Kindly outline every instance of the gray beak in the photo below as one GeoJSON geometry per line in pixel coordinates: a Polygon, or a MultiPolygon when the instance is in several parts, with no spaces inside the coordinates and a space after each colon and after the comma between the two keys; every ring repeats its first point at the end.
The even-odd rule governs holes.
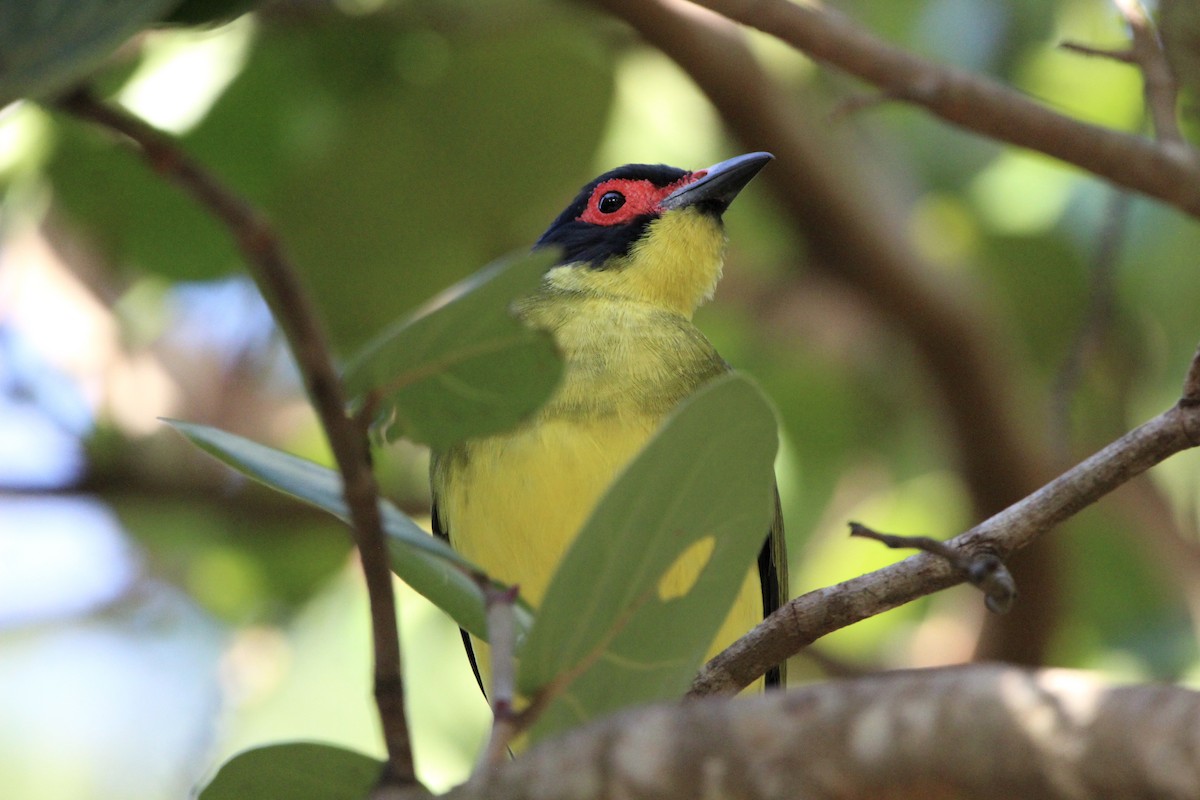
{"type": "Polygon", "coordinates": [[[755,152],[734,157],[709,167],[701,178],[681,186],[661,201],[660,206],[663,210],[673,210],[693,206],[700,206],[702,210],[719,215],[729,206],[739,193],[750,181],[775,156],[766,152],[755,152]]]}

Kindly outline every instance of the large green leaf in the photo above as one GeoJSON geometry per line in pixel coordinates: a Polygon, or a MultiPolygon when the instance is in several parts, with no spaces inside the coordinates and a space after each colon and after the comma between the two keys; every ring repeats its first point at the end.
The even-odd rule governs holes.
{"type": "Polygon", "coordinates": [[[0,107],[20,97],[40,97],[66,88],[95,68],[100,61],[138,30],[159,19],[174,7],[180,0],[6,0],[0,3],[0,98],[0,107]]]}
{"type": "MultiPolygon", "coordinates": [[[[381,499],[379,506],[388,540],[392,570],[408,584],[444,611],[462,627],[481,638],[487,638],[482,593],[467,572],[481,572],[443,542],[427,533],[390,502],[381,499]]],[[[208,426],[172,420],[166,421],[199,447],[250,478],[322,509],[347,522],[350,515],[343,499],[341,478],[336,472],[309,461],[208,426]]],[[[517,604],[518,642],[531,624],[532,617],[526,606],[517,604]]]]}
{"type": "MultiPolygon", "coordinates": [[[[262,24],[245,67],[185,143],[199,157],[265,207],[315,295],[337,349],[351,354],[407,309],[502,252],[530,245],[585,179],[608,118],[615,61],[605,55],[596,27],[569,5],[540,2],[469,3],[439,1],[390,4],[381,13],[354,17],[323,14],[319,25],[262,24]]],[[[149,267],[175,271],[174,262],[162,259],[149,267]]]]}
{"type": "Polygon", "coordinates": [[[570,548],[547,591],[534,626],[520,653],[519,689],[528,696],[561,675],[587,667],[548,708],[532,732],[539,739],[620,707],[680,696],[699,667],[764,540],[773,515],[773,462],[777,446],[776,421],[771,407],[754,384],[737,374],[718,378],[683,404],[611,487],[570,548]],[[686,550],[705,539],[713,540],[710,558],[687,595],[663,600],[656,589],[662,576],[686,550]]]}
{"type": "MultiPolygon", "coordinates": [[[[114,147],[111,140],[97,136],[95,129],[77,124],[62,124],[57,131],[54,156],[47,166],[47,174],[53,183],[55,200],[74,222],[85,226],[98,246],[116,263],[151,267],[171,279],[209,279],[236,271],[243,262],[233,240],[221,223],[189,197],[159,175],[147,169],[137,153],[128,148],[114,147]],[[120,203],[111,202],[112,197],[122,198],[120,203]]],[[[236,185],[240,188],[245,176],[238,174],[236,185]]]]}
{"type": "Polygon", "coordinates": [[[351,362],[344,375],[348,389],[360,404],[366,398],[385,422],[388,439],[403,435],[439,450],[468,437],[478,437],[513,427],[545,402],[561,378],[563,365],[551,335],[528,327],[509,311],[514,298],[532,292],[554,259],[554,253],[539,252],[499,261],[444,292],[420,310],[381,335],[351,362]]]}
{"type": "Polygon", "coordinates": [[[325,744],[296,742],[266,746],[242,752],[224,764],[213,779],[199,795],[199,800],[359,800],[366,797],[380,775],[383,765],[380,761],[360,753],[325,744]]]}

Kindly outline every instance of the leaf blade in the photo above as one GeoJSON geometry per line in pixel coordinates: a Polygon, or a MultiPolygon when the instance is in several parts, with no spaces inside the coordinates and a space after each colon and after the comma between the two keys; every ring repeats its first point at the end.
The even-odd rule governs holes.
{"type": "MultiPolygon", "coordinates": [[[[379,506],[393,572],[449,615],[459,625],[479,637],[487,639],[482,593],[469,574],[482,572],[441,540],[430,535],[390,502],[381,499],[379,506]]],[[[323,510],[349,524],[349,514],[342,495],[342,481],[338,473],[315,463],[209,426],[175,420],[164,420],[191,442],[227,465],[254,480],[323,510]]],[[[516,605],[518,641],[532,625],[532,614],[524,603],[516,605]]]]}
{"type": "Polygon", "coordinates": [[[562,376],[563,364],[550,334],[529,327],[510,312],[512,301],[533,291],[557,255],[540,251],[499,260],[456,284],[370,342],[347,366],[344,376],[348,390],[358,402],[370,405],[386,423],[383,434],[389,440],[401,435],[441,450],[462,439],[487,435],[513,427],[538,409],[550,396],[562,376]]]}
{"type": "Polygon", "coordinates": [[[179,0],[38,0],[38,2],[14,2],[0,4],[0,53],[6,54],[0,64],[0,107],[20,97],[45,97],[81,78],[101,63],[106,56],[136,32],[171,11],[179,0]]]}
{"type": "Polygon", "coordinates": [[[199,800],[357,800],[367,795],[379,776],[384,763],[366,755],[331,745],[306,742],[291,742],[249,749],[238,754],[222,765],[217,773],[199,794],[199,800]]]}
{"type": "Polygon", "coordinates": [[[571,546],[545,595],[536,623],[520,652],[519,689],[528,696],[565,674],[577,671],[579,675],[549,706],[533,729],[532,739],[540,739],[622,706],[678,696],[687,687],[757,556],[773,516],[773,461],[778,442],[774,412],[751,381],[732,373],[713,381],[684,402],[610,488],[571,546]],[[707,561],[685,595],[669,598],[658,595],[659,580],[683,553],[712,539],[707,561]]]}

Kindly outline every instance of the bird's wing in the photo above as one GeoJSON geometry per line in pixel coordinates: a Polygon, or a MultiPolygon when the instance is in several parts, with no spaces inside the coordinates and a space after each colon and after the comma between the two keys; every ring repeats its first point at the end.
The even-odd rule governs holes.
{"type": "MultiPolygon", "coordinates": [[[[789,586],[788,565],[781,507],[777,486],[774,492],[775,513],[769,532],[758,557],[758,565],[763,601],[764,619],[788,601],[789,586]]],[[[786,683],[786,661],[773,667],[766,673],[765,682],[768,687],[783,687],[786,683]]]]}

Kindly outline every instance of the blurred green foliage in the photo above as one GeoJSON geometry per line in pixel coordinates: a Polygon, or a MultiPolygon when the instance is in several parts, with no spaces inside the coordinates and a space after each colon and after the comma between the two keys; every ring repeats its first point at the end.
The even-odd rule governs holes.
{"type": "MultiPolygon", "coordinates": [[[[587,27],[571,12],[541,13],[536,4],[518,5],[501,25],[485,10],[455,14],[436,3],[362,18],[328,14],[317,25],[277,24],[261,29],[242,69],[183,143],[189,151],[268,211],[326,313],[335,340],[347,353],[373,336],[405,310],[502,253],[528,243],[528,225],[552,218],[564,176],[581,176],[599,140],[612,89],[612,75],[587,27]]],[[[57,150],[48,170],[65,209],[101,236],[113,261],[178,279],[210,278],[239,268],[232,244],[196,206],[144,170],[131,166],[132,156],[84,131],[71,129],[72,139],[57,150]]]]}
{"type": "MultiPolygon", "coordinates": [[[[123,594],[68,617],[1,623],[0,656],[0,717],[35,721],[67,678],[49,666],[87,663],[95,706],[72,700],[78,738],[64,739],[62,715],[20,737],[0,733],[0,784],[46,797],[165,798],[230,750],[283,737],[319,737],[375,754],[364,609],[347,538],[337,526],[274,502],[210,466],[153,421],[157,415],[200,421],[327,463],[325,447],[270,334],[229,339],[221,326],[254,323],[246,308],[223,306],[183,337],[180,289],[222,287],[241,267],[227,234],[115,143],[78,122],[25,103],[0,116],[0,334],[24,336],[52,373],[76,385],[93,415],[86,471],[52,490],[80,489],[112,503],[130,535],[138,572],[123,594]],[[109,779],[117,746],[162,770],[120,770],[126,782],[109,779]],[[193,704],[146,729],[134,723],[186,699],[193,704]],[[74,305],[41,304],[40,285],[54,285],[74,305]],[[58,335],[76,357],[57,356],[58,335]],[[141,698],[106,707],[101,698],[141,698]],[[98,646],[95,628],[115,633],[98,646]]],[[[730,142],[703,97],[663,59],[597,13],[549,0],[276,3],[203,33],[161,29],[121,50],[98,79],[102,89],[180,137],[186,149],[268,212],[315,295],[341,355],[348,356],[415,305],[500,255],[528,246],[587,178],[622,161],[661,161],[696,168],[762,144],[730,142]],[[131,85],[178,68],[159,94],[132,95],[131,85]]],[[[1110,324],[1090,349],[1061,419],[1053,395],[1086,312],[1111,188],[1075,170],[943,127],[913,109],[891,105],[833,118],[828,109],[860,88],[754,37],[772,75],[805,98],[817,125],[835,127],[857,160],[871,162],[882,213],[895,213],[947,293],[972,309],[1007,374],[1025,435],[1042,444],[1065,438],[1076,459],[1172,403],[1200,333],[1197,225],[1177,212],[1134,198],[1113,272],[1110,324]]],[[[724,283],[697,320],[732,364],[755,377],[779,409],[784,445],[777,465],[791,547],[794,594],[894,561],[897,554],[844,536],[847,518],[894,532],[950,536],[974,521],[940,400],[909,340],[808,264],[803,239],[757,183],[726,215],[731,244],[724,283]]],[[[1062,597],[1048,660],[1138,678],[1197,678],[1195,575],[1163,542],[1200,521],[1200,458],[1185,453],[1060,531],[1062,597]]],[[[1129,68],[1058,52],[1061,39],[1109,47],[1124,41],[1116,12],[1091,0],[907,0],[896,2],[839,2],[838,8],[894,44],[995,77],[1064,112],[1132,132],[1142,128],[1139,79],[1129,68]]],[[[452,626],[407,592],[402,601],[422,775],[436,788],[462,777],[485,717],[452,626]]],[[[978,593],[958,588],[828,638],[824,652],[858,667],[893,667],[963,657],[981,613],[978,593]]],[[[376,453],[387,494],[413,515],[426,509],[424,454],[402,442],[376,453]]],[[[43,410],[53,405],[23,384],[20,390],[43,410]]],[[[0,376],[18,362],[2,351],[0,376]]]]}

